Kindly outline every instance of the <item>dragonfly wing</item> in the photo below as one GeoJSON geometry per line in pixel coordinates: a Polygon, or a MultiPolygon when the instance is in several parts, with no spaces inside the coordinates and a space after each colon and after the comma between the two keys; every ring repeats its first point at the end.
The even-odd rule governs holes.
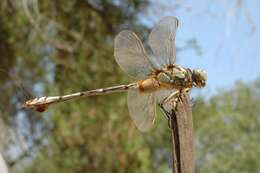
{"type": "Polygon", "coordinates": [[[115,59],[116,61],[119,65],[126,73],[135,78],[140,79],[145,77],[150,74],[153,69],[152,63],[150,61],[141,41],[138,37],[134,32],[127,30],[123,30],[125,31],[122,31],[117,35],[115,39],[114,52],[115,59]]]}
{"type": "Polygon", "coordinates": [[[156,65],[157,69],[159,65],[159,67],[163,67],[167,65],[173,64],[175,62],[176,56],[175,37],[178,26],[178,19],[175,17],[165,17],[154,27],[149,36],[148,43],[152,50],[154,54],[154,56],[150,56],[149,58],[151,59],[152,63],[156,65]]]}
{"type": "Polygon", "coordinates": [[[155,119],[156,107],[156,98],[154,93],[142,93],[138,91],[135,91],[131,90],[129,91],[128,92],[128,105],[129,113],[134,123],[139,130],[143,132],[147,131],[151,128],[153,124],[155,119]]]}

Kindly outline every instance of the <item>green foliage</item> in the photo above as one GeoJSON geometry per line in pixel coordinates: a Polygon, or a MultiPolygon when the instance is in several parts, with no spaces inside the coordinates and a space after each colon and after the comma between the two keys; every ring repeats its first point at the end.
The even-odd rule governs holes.
{"type": "MultiPolygon", "coordinates": [[[[117,2],[105,0],[97,1],[42,1],[38,4],[31,1],[1,1],[1,18],[5,24],[0,26],[6,34],[1,43],[10,46],[10,52],[14,54],[14,62],[4,66],[4,70],[9,76],[8,82],[12,83],[17,79],[22,83],[24,88],[36,94],[44,95],[69,93],[73,91],[85,90],[128,82],[127,78],[119,69],[113,58],[113,39],[117,31],[128,25],[134,28],[143,28],[136,19],[138,12],[146,6],[147,1],[123,1],[117,2]]],[[[26,119],[29,123],[30,127],[25,127],[29,134],[28,145],[37,136],[45,131],[36,133],[39,125],[52,130],[46,138],[48,145],[39,148],[39,152],[32,164],[24,163],[24,168],[18,172],[129,172],[137,171],[144,172],[150,172],[150,151],[142,147],[144,142],[132,124],[125,108],[125,96],[117,94],[112,96],[94,97],[85,100],[62,104],[53,108],[41,118],[33,116],[31,112],[26,112],[26,119]]],[[[10,112],[6,112],[5,116],[12,117],[11,123],[16,121],[17,113],[21,110],[14,110],[14,105],[10,107],[10,112]]],[[[8,100],[12,103],[12,98],[17,97],[14,87],[9,94],[0,99],[2,103],[8,100]]],[[[1,61],[7,60],[6,56],[2,56],[1,61]]]]}
{"type": "Polygon", "coordinates": [[[196,147],[196,152],[197,172],[219,172],[224,173],[229,172],[233,173],[240,172],[259,172],[260,158],[259,160],[260,151],[259,147],[260,143],[260,136],[258,132],[260,131],[260,113],[260,93],[259,80],[254,83],[248,85],[238,82],[233,90],[226,91],[206,101],[200,99],[195,105],[193,111],[194,113],[196,137],[195,135],[196,147]]]}

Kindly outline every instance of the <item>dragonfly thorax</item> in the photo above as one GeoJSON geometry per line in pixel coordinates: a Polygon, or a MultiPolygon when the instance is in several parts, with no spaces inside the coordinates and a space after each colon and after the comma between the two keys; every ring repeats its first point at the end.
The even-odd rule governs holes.
{"type": "Polygon", "coordinates": [[[178,89],[191,88],[192,86],[192,74],[191,70],[187,69],[178,66],[174,66],[176,67],[168,68],[166,69],[161,71],[157,76],[157,78],[161,85],[165,85],[171,88],[178,89]]]}
{"type": "Polygon", "coordinates": [[[144,80],[139,81],[138,83],[138,87],[141,92],[151,92],[155,91],[159,89],[175,89],[180,90],[188,88],[197,87],[204,87],[206,83],[207,77],[207,75],[205,71],[198,69],[193,70],[193,71],[188,68],[184,68],[176,65],[175,66],[167,68],[155,73],[156,74],[155,76],[151,76],[144,80]]]}

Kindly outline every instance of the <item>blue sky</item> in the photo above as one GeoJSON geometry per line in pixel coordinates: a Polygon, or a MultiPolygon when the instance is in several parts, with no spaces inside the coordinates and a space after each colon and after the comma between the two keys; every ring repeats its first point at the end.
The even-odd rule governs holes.
{"type": "Polygon", "coordinates": [[[205,1],[201,0],[191,1],[181,1],[180,8],[176,10],[171,10],[171,6],[177,5],[175,1],[171,1],[171,5],[167,0],[159,1],[166,10],[162,10],[152,18],[154,20],[144,19],[142,20],[151,26],[158,22],[161,17],[169,15],[177,16],[180,21],[180,26],[177,32],[176,41],[177,47],[182,47],[186,42],[188,40],[193,38],[197,40],[203,54],[199,55],[193,50],[181,51],[177,53],[177,63],[187,67],[196,68],[204,68],[208,73],[208,86],[201,92],[204,96],[207,93],[214,94],[219,90],[225,88],[231,88],[237,80],[241,80],[247,83],[260,77],[260,48],[259,31],[260,19],[259,21],[260,14],[259,9],[260,5],[260,1],[255,0],[241,1],[244,3],[239,6],[238,7],[235,0],[231,1],[226,0],[220,1],[205,1]]]}

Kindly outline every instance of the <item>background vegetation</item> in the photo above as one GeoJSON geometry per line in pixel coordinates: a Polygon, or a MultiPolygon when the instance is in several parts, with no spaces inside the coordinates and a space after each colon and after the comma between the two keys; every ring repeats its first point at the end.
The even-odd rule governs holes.
{"type": "MultiPolygon", "coordinates": [[[[45,173],[118,172],[122,173],[143,172],[168,172],[170,165],[170,134],[165,118],[159,113],[156,125],[149,133],[141,134],[133,125],[127,111],[125,94],[116,94],[91,98],[58,105],[41,114],[28,110],[22,109],[21,103],[34,95],[52,95],[70,93],[75,91],[92,89],[132,81],[119,68],[113,57],[113,39],[119,31],[126,28],[134,30],[143,38],[147,35],[149,28],[139,18],[148,14],[152,1],[125,0],[121,1],[109,0],[85,1],[80,0],[70,1],[5,0],[1,0],[0,5],[0,111],[0,150],[8,164],[11,172],[18,173],[45,173]]],[[[260,147],[259,123],[260,101],[260,80],[247,84],[238,81],[234,88],[219,92],[214,96],[208,97],[195,97],[193,110],[195,133],[196,161],[196,171],[201,173],[216,172],[260,172],[260,147]]]]}

